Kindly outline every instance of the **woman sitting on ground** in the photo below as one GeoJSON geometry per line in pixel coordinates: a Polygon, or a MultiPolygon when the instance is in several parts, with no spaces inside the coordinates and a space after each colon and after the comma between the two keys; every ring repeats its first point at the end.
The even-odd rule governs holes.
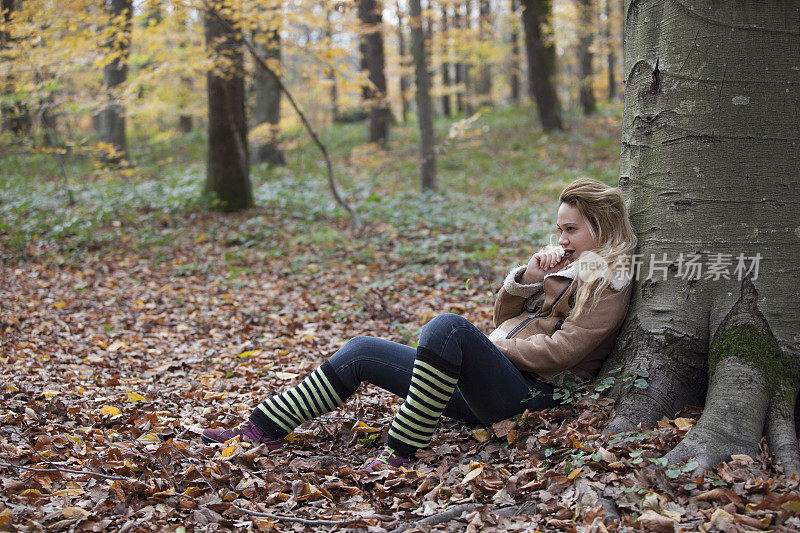
{"type": "Polygon", "coordinates": [[[243,424],[231,429],[207,429],[201,434],[204,443],[222,443],[237,436],[273,450],[283,447],[285,436],[303,422],[340,407],[364,380],[405,398],[390,427],[385,449],[362,470],[368,473],[388,465],[397,467],[410,461],[418,449],[426,448],[442,414],[469,424],[489,425],[529,410],[536,411],[556,405],[552,388],[566,377],[587,380],[593,376],[611,350],[624,319],[630,296],[630,260],[636,242],[621,190],[584,177],[568,185],[560,194],[557,221],[560,249],[535,253],[526,265],[515,268],[507,275],[494,306],[495,330],[487,337],[464,317],[452,314],[439,315],[423,327],[417,349],[377,338],[357,336],[348,342],[297,386],[263,401],[243,424]]]}

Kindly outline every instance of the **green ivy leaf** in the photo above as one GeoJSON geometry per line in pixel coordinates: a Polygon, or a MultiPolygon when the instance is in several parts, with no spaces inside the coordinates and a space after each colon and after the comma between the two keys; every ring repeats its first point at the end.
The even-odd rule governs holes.
{"type": "Polygon", "coordinates": [[[699,463],[696,461],[691,461],[682,467],[681,471],[684,472],[689,472],[693,471],[699,467],[699,463]]]}
{"type": "Polygon", "coordinates": [[[635,380],[634,385],[636,387],[642,389],[646,389],[648,385],[646,380],[641,378],[635,380]]]}

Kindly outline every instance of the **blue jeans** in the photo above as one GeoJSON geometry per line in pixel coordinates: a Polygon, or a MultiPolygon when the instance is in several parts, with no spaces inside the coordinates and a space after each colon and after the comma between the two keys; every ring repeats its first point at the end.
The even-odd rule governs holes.
{"type": "MultiPolygon", "coordinates": [[[[463,317],[453,314],[444,314],[436,317],[423,327],[419,344],[460,368],[459,378],[454,392],[444,411],[444,415],[467,423],[488,425],[521,413],[526,409],[537,411],[559,404],[552,398],[553,386],[518,370],[481,331],[463,317]]],[[[350,340],[328,360],[343,384],[354,391],[364,380],[404,398],[408,394],[416,353],[415,348],[376,338],[360,336],[350,340]]]]}

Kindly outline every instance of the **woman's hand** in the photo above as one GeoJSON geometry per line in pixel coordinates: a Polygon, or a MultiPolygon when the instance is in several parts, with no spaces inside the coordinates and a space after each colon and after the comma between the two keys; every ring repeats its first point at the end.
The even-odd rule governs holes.
{"type": "Polygon", "coordinates": [[[564,252],[559,250],[559,251],[542,252],[536,253],[532,256],[521,279],[521,284],[530,284],[543,281],[545,275],[559,270],[562,264],[564,252]]]}

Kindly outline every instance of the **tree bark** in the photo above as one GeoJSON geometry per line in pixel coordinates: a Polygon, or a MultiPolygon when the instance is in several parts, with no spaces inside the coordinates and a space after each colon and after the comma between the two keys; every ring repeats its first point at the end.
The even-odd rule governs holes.
{"type": "MultiPolygon", "coordinates": [[[[268,124],[270,132],[267,139],[253,146],[252,160],[253,164],[267,163],[278,166],[286,165],[284,155],[279,146],[280,131],[279,129],[280,115],[281,91],[276,79],[257,62],[255,69],[253,88],[255,99],[253,110],[253,123],[257,125],[268,124]]],[[[259,54],[268,64],[273,64],[273,72],[280,75],[281,48],[279,14],[274,11],[280,8],[276,6],[270,13],[265,13],[265,18],[270,20],[269,24],[262,31],[265,42],[254,37],[253,41],[259,54]]]]}
{"type": "Polygon", "coordinates": [[[116,153],[107,158],[107,162],[116,164],[127,157],[127,144],[125,110],[120,101],[119,91],[127,79],[128,66],[127,62],[130,50],[130,46],[132,19],[132,0],[107,0],[106,4],[114,31],[113,37],[104,45],[108,54],[117,54],[115,58],[104,67],[103,78],[107,96],[107,104],[100,114],[101,136],[102,141],[111,145],[116,153]]]}
{"type": "Polygon", "coordinates": [[[637,232],[643,264],[635,282],[629,315],[601,376],[618,366],[650,376],[646,390],[621,382],[615,392],[617,411],[606,431],[614,432],[673,416],[685,405],[705,403],[703,415],[687,437],[666,456],[672,462],[694,457],[704,469],[735,453],[755,454],[764,428],[787,475],[800,472],[800,461],[793,416],[799,376],[800,339],[796,329],[800,311],[800,228],[800,194],[798,170],[800,166],[800,70],[799,0],[765,3],[726,0],[718,2],[641,0],[627,3],[624,62],[627,75],[624,106],[620,182],[631,198],[631,219],[637,232]]]}
{"type": "Polygon", "coordinates": [[[510,97],[512,102],[517,103],[520,99],[520,80],[519,71],[520,67],[519,30],[517,15],[518,5],[518,0],[511,0],[511,30],[510,34],[511,48],[511,53],[510,84],[511,92],[510,97]]]}
{"type": "Polygon", "coordinates": [[[384,148],[388,139],[388,130],[391,116],[387,98],[387,89],[384,71],[384,52],[383,39],[381,31],[382,23],[382,16],[380,4],[375,0],[358,0],[358,15],[362,25],[362,33],[360,41],[360,46],[362,57],[362,69],[367,71],[370,84],[363,89],[363,96],[369,111],[369,142],[377,143],[384,148]]]}
{"type": "Polygon", "coordinates": [[[547,130],[559,130],[563,128],[560,116],[559,103],[551,77],[554,71],[554,52],[552,45],[546,46],[544,42],[542,26],[551,15],[551,5],[550,0],[523,0],[522,20],[525,33],[525,41],[528,65],[529,89],[531,96],[536,100],[543,128],[547,130]]]}
{"type": "Polygon", "coordinates": [[[433,123],[432,103],[430,93],[430,81],[424,36],[422,26],[420,0],[409,0],[411,36],[415,68],[418,119],[420,131],[420,149],[421,163],[420,168],[421,188],[423,192],[436,190],[435,167],[435,143],[433,123]]]}
{"type": "Polygon", "coordinates": [[[224,10],[207,12],[205,16],[205,36],[207,46],[215,63],[207,74],[208,114],[208,134],[209,138],[206,191],[217,203],[217,207],[224,211],[235,211],[253,206],[252,189],[249,174],[249,166],[244,98],[244,79],[242,45],[239,38],[218,18],[224,18],[224,10]]]}
{"type": "Polygon", "coordinates": [[[398,36],[400,71],[400,91],[401,103],[402,121],[407,123],[410,107],[408,98],[409,84],[408,76],[406,73],[408,52],[406,44],[405,33],[403,22],[403,15],[399,0],[396,2],[396,14],[398,22],[397,26],[398,36]]]}
{"type": "Polygon", "coordinates": [[[450,60],[450,39],[448,27],[448,5],[442,2],[441,9],[441,24],[442,46],[442,56],[443,58],[441,67],[442,83],[442,94],[441,98],[442,112],[444,116],[448,117],[452,115],[451,98],[452,83],[450,72],[451,65],[450,60]]]}
{"type": "Polygon", "coordinates": [[[596,112],[596,103],[593,88],[593,56],[591,49],[593,38],[593,7],[592,0],[578,0],[578,6],[580,10],[581,24],[578,48],[579,78],[580,87],[579,92],[579,99],[582,111],[584,115],[590,115],[596,112]]]}

